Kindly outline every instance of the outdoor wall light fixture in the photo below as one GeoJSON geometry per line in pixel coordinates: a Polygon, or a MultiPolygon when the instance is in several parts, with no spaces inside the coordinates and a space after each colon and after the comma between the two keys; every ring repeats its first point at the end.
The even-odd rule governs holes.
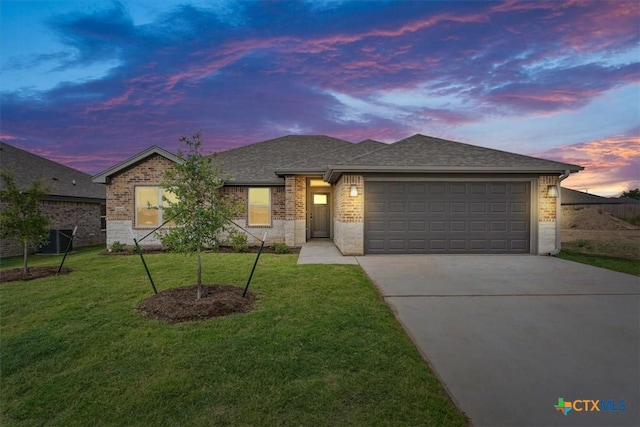
{"type": "Polygon", "coordinates": [[[356,185],[351,185],[350,190],[350,195],[351,197],[355,197],[358,196],[358,192],[357,187],[356,185]]]}
{"type": "Polygon", "coordinates": [[[549,185],[548,187],[548,191],[547,193],[549,197],[556,198],[559,196],[558,187],[555,185],[549,185]]]}

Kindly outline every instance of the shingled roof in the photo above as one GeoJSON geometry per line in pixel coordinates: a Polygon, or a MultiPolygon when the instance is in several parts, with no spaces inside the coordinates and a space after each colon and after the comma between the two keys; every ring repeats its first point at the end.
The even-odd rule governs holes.
{"type": "Polygon", "coordinates": [[[580,166],[557,162],[483,147],[416,134],[380,149],[355,158],[348,158],[329,165],[325,174],[325,181],[334,182],[342,172],[430,172],[443,173],[447,172],[508,173],[562,173],[567,170],[574,172],[584,169],[580,166]]]}
{"type": "Polygon", "coordinates": [[[323,173],[326,169],[327,165],[363,155],[386,147],[388,144],[369,139],[356,143],[351,143],[335,150],[326,150],[316,156],[305,158],[276,170],[276,174],[283,175],[289,173],[318,172],[323,173]]]}
{"type": "Polygon", "coordinates": [[[309,167],[320,165],[319,172],[323,171],[327,164],[322,161],[322,155],[336,150],[348,148],[355,145],[346,141],[322,135],[289,135],[222,152],[218,154],[222,160],[224,170],[232,175],[232,179],[227,183],[232,185],[249,184],[282,184],[284,180],[275,174],[276,170],[282,169],[292,164],[310,159],[316,159],[309,167]]]}
{"type": "MultiPolygon", "coordinates": [[[[580,166],[536,158],[417,134],[392,144],[386,144],[372,139],[354,143],[322,135],[289,135],[217,153],[223,164],[223,169],[232,176],[226,185],[284,185],[284,175],[299,174],[323,174],[325,181],[335,182],[342,173],[354,172],[421,173],[541,173],[560,174],[566,171],[575,172],[584,169],[580,166]]],[[[154,146],[95,176],[94,182],[106,183],[109,177],[155,153],[177,162],[176,156],[158,147],[154,146]]]]}
{"type": "Polygon", "coordinates": [[[36,180],[40,179],[48,189],[48,199],[81,199],[99,202],[106,199],[106,191],[104,186],[93,183],[90,175],[15,147],[4,142],[0,142],[0,164],[3,170],[8,170],[12,172],[16,183],[20,189],[26,189],[36,180]]]}

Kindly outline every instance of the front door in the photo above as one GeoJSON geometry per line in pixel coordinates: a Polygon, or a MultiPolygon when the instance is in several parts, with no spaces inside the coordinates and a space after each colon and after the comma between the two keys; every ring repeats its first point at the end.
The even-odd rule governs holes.
{"type": "Polygon", "coordinates": [[[310,233],[310,238],[326,238],[330,237],[330,193],[320,190],[312,191],[311,198],[311,206],[309,219],[310,233]]]}

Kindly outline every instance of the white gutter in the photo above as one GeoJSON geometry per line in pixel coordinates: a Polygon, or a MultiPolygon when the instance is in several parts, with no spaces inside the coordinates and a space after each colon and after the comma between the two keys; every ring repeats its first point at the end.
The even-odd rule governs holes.
{"type": "Polygon", "coordinates": [[[556,256],[560,253],[561,249],[561,211],[561,201],[562,187],[561,182],[565,179],[571,174],[570,170],[565,170],[565,172],[558,177],[558,196],[556,200],[556,240],[555,248],[548,254],[551,256],[556,256]]]}

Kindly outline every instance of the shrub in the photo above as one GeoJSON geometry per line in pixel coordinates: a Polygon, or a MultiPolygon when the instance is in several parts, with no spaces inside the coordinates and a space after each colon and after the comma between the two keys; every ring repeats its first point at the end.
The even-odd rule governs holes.
{"type": "Polygon", "coordinates": [[[111,244],[110,249],[111,252],[124,252],[126,249],[126,245],[118,241],[116,241],[111,244]]]}
{"type": "Polygon", "coordinates": [[[230,244],[234,251],[242,253],[247,252],[249,249],[248,244],[248,240],[246,234],[238,232],[232,234],[230,238],[230,244]]]}
{"type": "Polygon", "coordinates": [[[285,254],[289,253],[289,248],[286,244],[282,243],[274,243],[274,249],[276,253],[281,254],[285,254]]]}

